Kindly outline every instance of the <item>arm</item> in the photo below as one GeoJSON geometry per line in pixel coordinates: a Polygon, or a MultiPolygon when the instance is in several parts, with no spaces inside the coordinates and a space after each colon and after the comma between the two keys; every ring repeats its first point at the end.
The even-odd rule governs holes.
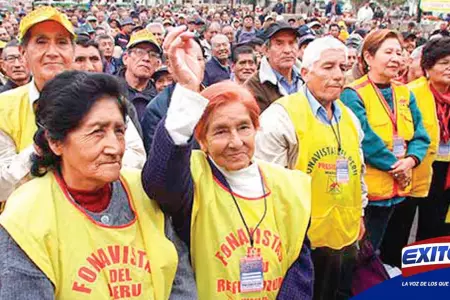
{"type": "Polygon", "coordinates": [[[197,290],[194,274],[192,268],[190,264],[189,255],[189,250],[186,245],[178,238],[172,227],[170,219],[166,217],[165,224],[165,233],[168,239],[174,244],[178,254],[178,265],[169,300],[194,300],[198,299],[197,290]]]}
{"type": "Polygon", "coordinates": [[[194,188],[190,168],[190,158],[192,147],[192,137],[195,126],[201,117],[208,102],[198,94],[181,86],[177,85],[173,94],[171,103],[166,118],[159,123],[155,134],[153,146],[150,150],[149,155],[142,172],[142,181],[143,187],[148,196],[158,202],[162,210],[173,218],[175,229],[185,243],[190,245],[190,221],[192,209],[194,188]]]}
{"type": "Polygon", "coordinates": [[[30,156],[34,151],[33,144],[18,154],[16,152],[16,147],[14,142],[7,134],[0,130],[0,201],[6,201],[6,200],[15,188],[18,183],[29,173],[31,165],[30,156]]]}
{"type": "Polygon", "coordinates": [[[290,300],[301,299],[305,300],[312,299],[313,293],[314,272],[313,263],[311,257],[310,242],[306,235],[298,259],[291,265],[284,278],[280,289],[276,299],[279,300],[290,300]]]}
{"type": "Polygon", "coordinates": [[[122,162],[123,166],[140,169],[142,168],[144,164],[146,159],[146,155],[143,143],[141,138],[133,122],[129,121],[127,125],[127,128],[125,133],[125,137],[126,147],[124,155],[122,162]]]}
{"type": "Polygon", "coordinates": [[[410,108],[414,124],[414,134],[413,139],[409,142],[407,152],[407,156],[414,156],[418,161],[417,166],[422,161],[427,151],[430,144],[430,139],[423,125],[422,116],[417,104],[414,94],[411,91],[410,96],[410,108]]]}
{"type": "Polygon", "coordinates": [[[367,163],[376,168],[383,171],[387,171],[391,170],[391,166],[396,163],[397,159],[391,151],[386,146],[379,136],[372,130],[367,119],[365,107],[362,101],[353,89],[345,89],[340,96],[341,101],[348,107],[351,109],[358,119],[361,125],[361,127],[364,133],[364,138],[362,142],[362,146],[364,154],[364,158],[367,163]]]}
{"type": "Polygon", "coordinates": [[[30,259],[11,237],[4,228],[0,225],[0,299],[10,299],[33,300],[37,299],[44,300],[51,300],[55,299],[54,292],[54,288],[51,282],[45,275],[30,259]]]}
{"type": "Polygon", "coordinates": [[[257,133],[256,138],[255,157],[269,162],[273,162],[285,167],[294,168],[299,151],[299,147],[294,127],[289,116],[283,106],[275,104],[267,108],[260,117],[260,128],[257,133]]]}

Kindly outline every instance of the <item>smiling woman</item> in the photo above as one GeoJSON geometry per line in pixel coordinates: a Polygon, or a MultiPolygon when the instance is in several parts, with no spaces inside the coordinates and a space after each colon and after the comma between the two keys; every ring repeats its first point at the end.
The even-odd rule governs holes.
{"type": "MultiPolygon", "coordinates": [[[[0,296],[9,299],[88,299],[127,298],[133,295],[134,299],[174,299],[196,299],[195,283],[188,267],[187,255],[180,255],[178,269],[184,276],[176,283],[183,283],[183,288],[177,287],[171,292],[177,267],[177,250],[168,238],[174,238],[170,225],[165,219],[157,204],[146,196],[140,184],[139,171],[121,170],[121,163],[125,148],[126,114],[127,110],[121,87],[117,79],[110,75],[73,71],[60,74],[43,87],[36,109],[36,124],[38,129],[34,136],[35,147],[38,154],[33,154],[31,172],[36,178],[20,187],[9,199],[5,210],[0,217],[0,296]],[[15,257],[16,268],[11,266],[7,257],[15,257]],[[7,284],[13,281],[17,284],[7,284]]],[[[183,245],[179,244],[177,248],[183,250],[183,245]]]]}

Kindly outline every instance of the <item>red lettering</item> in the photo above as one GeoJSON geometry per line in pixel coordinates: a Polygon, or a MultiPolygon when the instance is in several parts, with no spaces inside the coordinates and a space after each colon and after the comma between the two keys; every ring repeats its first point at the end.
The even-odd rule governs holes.
{"type": "Polygon", "coordinates": [[[86,267],[83,267],[79,269],[78,274],[79,277],[90,283],[92,283],[96,280],[96,276],[95,272],[94,272],[86,267]]]}
{"type": "Polygon", "coordinates": [[[222,244],[221,246],[221,250],[228,259],[230,257],[232,253],[231,251],[226,244],[222,244]]]}
{"type": "Polygon", "coordinates": [[[220,279],[218,280],[217,281],[217,292],[221,292],[225,291],[225,281],[224,279],[220,279]]]}
{"type": "Polygon", "coordinates": [[[282,248],[282,244],[283,243],[279,242],[275,251],[278,256],[279,261],[281,262],[283,258],[282,248]]]}
{"type": "Polygon", "coordinates": [[[128,264],[128,258],[129,248],[128,246],[124,246],[123,249],[123,264],[128,264]]]}
{"type": "Polygon", "coordinates": [[[99,257],[103,262],[105,266],[107,266],[111,265],[111,263],[108,258],[104,250],[102,249],[98,249],[98,253],[99,257]]]}
{"type": "Polygon", "coordinates": [[[266,273],[268,272],[269,266],[269,262],[267,261],[263,263],[263,272],[266,273]]]}
{"type": "Polygon", "coordinates": [[[118,277],[118,281],[120,282],[124,282],[131,281],[130,272],[130,270],[128,269],[119,269],[118,271],[117,269],[118,277]]]}
{"type": "Polygon", "coordinates": [[[118,264],[120,260],[120,246],[118,245],[114,245],[116,246],[108,246],[108,251],[111,258],[113,264],[118,264]]]}
{"type": "Polygon", "coordinates": [[[261,230],[258,228],[255,230],[254,239],[255,244],[260,244],[261,240],[261,230]]]}
{"type": "Polygon", "coordinates": [[[270,242],[270,238],[272,234],[271,233],[269,230],[264,230],[264,237],[262,241],[262,244],[265,246],[269,246],[270,242]]]}
{"type": "Polygon", "coordinates": [[[274,240],[272,244],[271,249],[275,251],[275,247],[279,241],[280,240],[279,236],[278,236],[274,234],[273,236],[274,240]]]}
{"type": "Polygon", "coordinates": [[[136,297],[141,295],[142,291],[142,288],[141,283],[137,283],[139,284],[132,284],[132,297],[136,297]]]}
{"type": "Polygon", "coordinates": [[[116,299],[120,298],[119,295],[119,286],[114,286],[112,289],[113,298],[116,299]]]}
{"type": "Polygon", "coordinates": [[[136,266],[136,255],[135,250],[132,246],[131,248],[131,256],[130,263],[131,265],[136,266]]]}
{"type": "Polygon", "coordinates": [[[89,294],[91,293],[91,289],[86,287],[86,285],[84,284],[80,284],[76,281],[73,282],[72,290],[75,291],[83,293],[89,294]]]}
{"type": "Polygon", "coordinates": [[[110,278],[110,282],[113,283],[117,282],[118,278],[118,274],[116,269],[113,269],[109,271],[110,278]]]}
{"type": "Polygon", "coordinates": [[[241,246],[246,244],[249,243],[248,235],[243,229],[239,229],[237,232],[238,234],[239,242],[241,246]]]}
{"type": "Polygon", "coordinates": [[[120,294],[121,298],[123,298],[127,297],[127,298],[131,297],[130,288],[131,287],[127,285],[123,285],[121,286],[120,287],[120,294]]]}
{"type": "Polygon", "coordinates": [[[102,249],[99,249],[98,252],[99,257],[97,257],[93,252],[90,257],[87,258],[87,262],[90,263],[93,268],[98,272],[105,267],[110,264],[110,263],[102,249]]]}
{"type": "Polygon", "coordinates": [[[216,252],[215,257],[216,257],[221,261],[224,266],[227,266],[228,263],[226,262],[224,257],[219,253],[221,252],[216,252]]]}
{"type": "Polygon", "coordinates": [[[148,259],[144,269],[146,272],[151,273],[150,261],[149,263],[148,259]]]}
{"type": "Polygon", "coordinates": [[[140,268],[144,267],[143,266],[144,257],[146,256],[146,252],[141,250],[138,250],[139,259],[139,263],[138,267],[140,268]]]}
{"type": "Polygon", "coordinates": [[[237,247],[239,247],[240,246],[238,241],[236,237],[233,233],[230,233],[230,235],[226,237],[226,240],[227,242],[230,246],[233,252],[237,247]]]}

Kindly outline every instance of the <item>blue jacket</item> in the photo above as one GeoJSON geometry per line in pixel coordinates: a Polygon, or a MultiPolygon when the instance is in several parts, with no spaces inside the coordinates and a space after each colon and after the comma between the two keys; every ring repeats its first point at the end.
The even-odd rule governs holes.
{"type": "Polygon", "coordinates": [[[206,63],[204,76],[203,83],[205,86],[209,86],[215,83],[226,80],[230,79],[231,73],[230,67],[225,67],[220,64],[218,60],[214,57],[213,57],[206,63]]]}
{"type": "Polygon", "coordinates": [[[276,4],[272,10],[273,11],[277,13],[279,15],[283,14],[284,12],[285,14],[285,8],[283,3],[278,2],[277,4],[276,2],[276,4]]]}
{"type": "MultiPolygon", "coordinates": [[[[342,4],[338,2],[336,3],[336,7],[335,9],[336,15],[342,15],[342,4]]],[[[330,14],[331,14],[332,9],[332,5],[333,5],[331,1],[327,4],[325,11],[325,15],[328,16],[330,14]]]]}

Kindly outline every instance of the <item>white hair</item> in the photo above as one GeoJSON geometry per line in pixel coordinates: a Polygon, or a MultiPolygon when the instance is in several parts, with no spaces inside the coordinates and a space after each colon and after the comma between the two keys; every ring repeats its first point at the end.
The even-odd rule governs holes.
{"type": "Polygon", "coordinates": [[[412,59],[416,59],[420,57],[421,57],[423,48],[424,48],[424,45],[423,45],[421,46],[420,46],[415,49],[414,50],[411,54],[410,56],[412,59]]]}
{"type": "Polygon", "coordinates": [[[211,46],[212,48],[216,47],[213,45],[215,44],[217,40],[223,39],[224,40],[228,43],[229,43],[229,41],[228,37],[223,34],[218,34],[214,35],[211,39],[211,46]]]}
{"type": "Polygon", "coordinates": [[[348,53],[348,49],[342,42],[335,38],[330,36],[320,38],[316,39],[310,43],[308,45],[305,49],[302,62],[302,68],[309,69],[312,67],[315,62],[319,61],[323,52],[330,49],[341,50],[345,52],[346,60],[348,53]]]}
{"type": "Polygon", "coordinates": [[[157,27],[161,29],[162,31],[163,36],[165,35],[166,31],[163,25],[160,23],[152,22],[154,23],[149,23],[146,27],[146,29],[150,31],[151,28],[153,27],[153,28],[157,27]]]}

